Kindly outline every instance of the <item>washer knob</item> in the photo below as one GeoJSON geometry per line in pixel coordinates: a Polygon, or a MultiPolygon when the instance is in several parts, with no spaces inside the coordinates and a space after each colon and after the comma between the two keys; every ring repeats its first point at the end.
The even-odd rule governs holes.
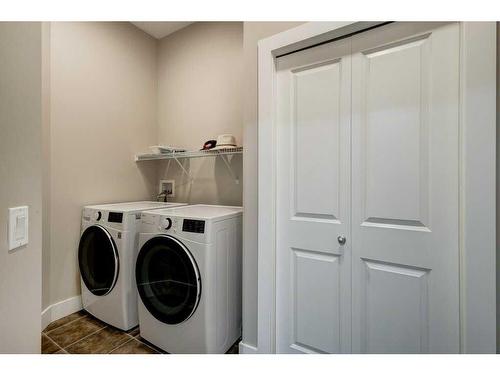
{"type": "Polygon", "coordinates": [[[166,218],[166,225],[165,230],[169,230],[172,226],[172,220],[170,218],[166,218]]]}
{"type": "Polygon", "coordinates": [[[101,219],[102,215],[101,211],[97,211],[94,215],[96,221],[99,221],[101,219]]]}

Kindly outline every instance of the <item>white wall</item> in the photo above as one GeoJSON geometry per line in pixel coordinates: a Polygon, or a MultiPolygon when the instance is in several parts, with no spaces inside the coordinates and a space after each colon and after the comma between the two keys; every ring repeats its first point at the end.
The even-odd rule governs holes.
{"type": "MultiPolygon", "coordinates": [[[[158,140],[160,144],[174,145],[192,150],[201,148],[205,141],[216,138],[218,134],[232,133],[240,146],[242,141],[242,100],[243,24],[239,22],[197,22],[160,40],[158,47],[158,140]]],[[[171,200],[179,202],[236,205],[242,205],[242,182],[236,184],[220,158],[202,158],[183,161],[194,179],[191,183],[175,163],[159,162],[159,176],[166,179],[174,179],[176,184],[176,197],[171,200]]],[[[242,155],[233,156],[232,163],[235,173],[242,179],[242,155]]]]}
{"type": "Polygon", "coordinates": [[[42,81],[42,23],[16,23],[0,22],[0,223],[0,353],[40,353],[40,343],[41,277],[42,223],[42,177],[41,173],[42,81]],[[29,244],[8,253],[7,235],[8,221],[8,208],[21,205],[29,205],[29,244]]]}
{"type": "Polygon", "coordinates": [[[157,181],[157,167],[153,164],[136,164],[132,158],[135,153],[157,143],[156,106],[157,81],[156,76],[156,40],[129,23],[123,22],[79,22],[61,23],[51,23],[50,39],[50,129],[44,129],[44,139],[50,144],[49,150],[45,150],[45,167],[44,195],[49,209],[44,228],[49,237],[45,242],[44,255],[44,307],[80,294],[80,287],[77,254],[82,206],[89,204],[135,200],[152,199],[157,181]]]}

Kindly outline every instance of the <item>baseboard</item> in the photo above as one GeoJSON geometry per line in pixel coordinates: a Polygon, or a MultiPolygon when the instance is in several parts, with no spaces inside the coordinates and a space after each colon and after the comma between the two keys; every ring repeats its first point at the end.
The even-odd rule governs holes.
{"type": "Polygon", "coordinates": [[[42,330],[46,328],[50,323],[73,313],[79,311],[83,308],[82,303],[81,297],[82,296],[78,295],[56,303],[49,306],[44,310],[42,311],[41,318],[42,326],[42,330]]]}
{"type": "Polygon", "coordinates": [[[248,344],[247,344],[242,341],[239,344],[239,354],[258,354],[258,348],[248,344]]]}
{"type": "Polygon", "coordinates": [[[42,332],[51,322],[51,306],[49,306],[44,310],[42,311],[41,316],[41,326],[42,332]]]}

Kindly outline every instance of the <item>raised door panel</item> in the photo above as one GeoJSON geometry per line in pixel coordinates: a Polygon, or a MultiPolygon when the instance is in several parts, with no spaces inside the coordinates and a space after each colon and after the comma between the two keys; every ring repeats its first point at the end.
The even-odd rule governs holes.
{"type": "Polygon", "coordinates": [[[396,224],[424,226],[427,219],[428,161],[427,157],[428,151],[427,133],[429,92],[429,45],[428,34],[420,37],[366,51],[361,54],[364,78],[364,115],[363,124],[365,182],[364,187],[365,219],[368,223],[396,224]]]}
{"type": "Polygon", "coordinates": [[[365,333],[362,351],[369,353],[426,353],[428,349],[428,276],[429,270],[393,264],[364,260],[363,304],[361,321],[364,327],[365,333]]]}
{"type": "Polygon", "coordinates": [[[292,96],[292,145],[291,149],[293,161],[292,168],[292,184],[294,201],[292,215],[300,217],[329,219],[334,220],[339,218],[339,194],[339,136],[341,85],[341,72],[342,66],[339,60],[327,62],[319,65],[301,68],[291,72],[293,81],[292,96]]]}
{"type": "Polygon", "coordinates": [[[291,334],[293,338],[292,347],[303,352],[315,352],[336,353],[340,352],[340,302],[339,261],[338,256],[294,249],[293,254],[291,276],[292,274],[292,307],[291,334]]]}

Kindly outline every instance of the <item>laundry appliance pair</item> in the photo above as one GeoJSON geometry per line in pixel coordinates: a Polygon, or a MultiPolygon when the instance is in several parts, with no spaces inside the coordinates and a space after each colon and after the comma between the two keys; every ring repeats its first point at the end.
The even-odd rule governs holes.
{"type": "Polygon", "coordinates": [[[84,309],[97,318],[121,330],[130,330],[139,324],[141,337],[169,353],[224,353],[241,335],[241,234],[242,208],[229,206],[193,205],[145,201],[93,206],[83,208],[81,235],[78,256],[82,285],[82,300],[84,309]]]}

